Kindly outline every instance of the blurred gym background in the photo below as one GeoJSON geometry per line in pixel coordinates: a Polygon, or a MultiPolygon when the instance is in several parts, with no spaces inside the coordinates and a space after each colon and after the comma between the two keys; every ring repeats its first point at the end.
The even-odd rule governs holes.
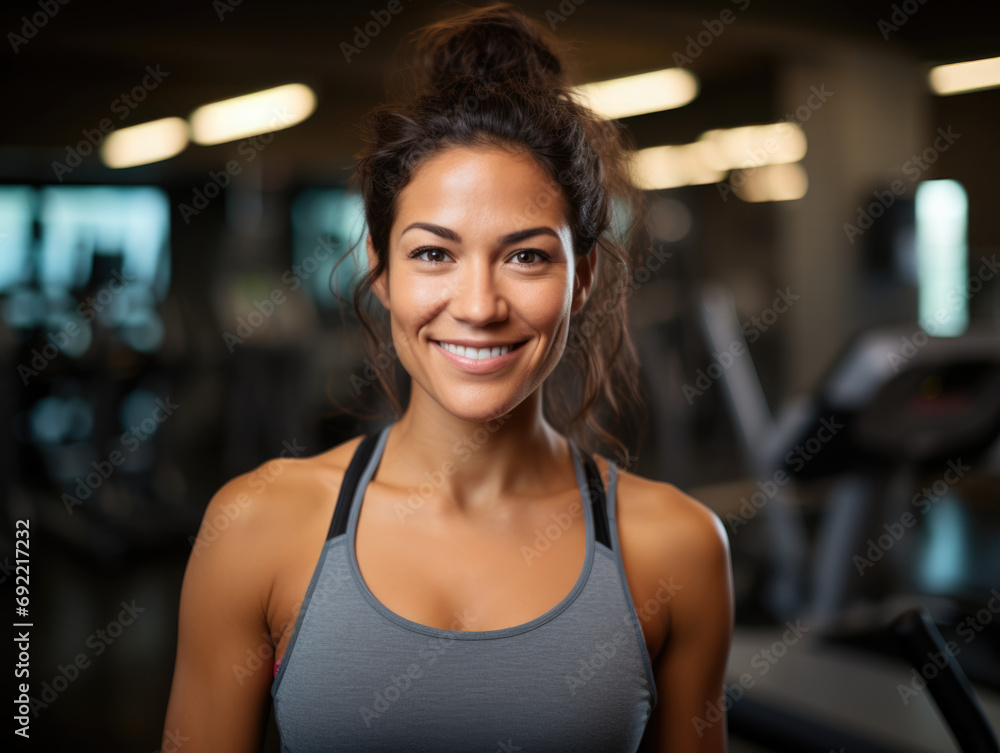
{"type": "MultiPolygon", "coordinates": [[[[580,90],[635,135],[639,176],[651,195],[654,260],[636,273],[630,321],[644,366],[643,390],[650,407],[639,456],[616,460],[639,474],[675,484],[718,512],[731,538],[738,606],[725,704],[733,751],[993,751],[1000,714],[1000,271],[1000,221],[994,185],[1000,164],[1000,6],[971,2],[550,0],[518,4],[570,45],[580,85],[644,77],[580,90]]],[[[333,3],[249,0],[133,2],[43,0],[4,4],[0,72],[6,116],[0,119],[0,321],[2,572],[5,605],[15,601],[15,520],[30,519],[31,749],[152,751],[158,748],[172,672],[180,581],[204,507],[223,482],[273,457],[313,455],[375,426],[334,410],[337,403],[377,407],[356,323],[331,291],[348,294],[355,266],[332,267],[363,231],[357,197],[344,190],[363,114],[384,99],[403,36],[458,6],[420,0],[333,3]]],[[[278,750],[272,723],[267,749],[278,750]]]]}

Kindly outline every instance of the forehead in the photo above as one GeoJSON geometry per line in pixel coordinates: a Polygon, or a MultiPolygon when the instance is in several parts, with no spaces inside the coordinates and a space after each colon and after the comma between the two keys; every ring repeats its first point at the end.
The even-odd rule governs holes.
{"type": "Polygon", "coordinates": [[[465,238],[465,233],[501,234],[533,225],[548,224],[554,227],[566,225],[563,193],[560,187],[535,160],[523,152],[493,148],[451,147],[435,154],[417,168],[408,184],[400,191],[393,233],[394,237],[412,221],[428,221],[458,230],[465,238]]]}

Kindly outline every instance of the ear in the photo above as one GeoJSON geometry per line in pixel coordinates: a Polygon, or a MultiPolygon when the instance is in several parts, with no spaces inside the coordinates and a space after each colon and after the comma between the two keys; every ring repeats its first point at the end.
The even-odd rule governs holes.
{"type": "MultiPolygon", "coordinates": [[[[388,281],[386,271],[384,269],[381,275],[372,282],[371,289],[385,308],[389,308],[388,281]]],[[[369,269],[374,269],[377,264],[378,259],[370,233],[366,237],[366,247],[369,269]]]]}
{"type": "Polygon", "coordinates": [[[577,260],[575,268],[573,297],[571,310],[574,314],[582,308],[588,298],[594,282],[597,259],[597,248],[596,243],[589,253],[577,260]]]}

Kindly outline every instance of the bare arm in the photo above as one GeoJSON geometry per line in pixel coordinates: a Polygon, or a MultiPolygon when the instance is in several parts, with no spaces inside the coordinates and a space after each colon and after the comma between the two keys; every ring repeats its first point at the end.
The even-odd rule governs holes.
{"type": "Polygon", "coordinates": [[[219,489],[208,505],[184,575],[180,604],[178,644],[171,690],[165,718],[162,750],[181,750],[185,753],[252,753],[260,750],[267,721],[273,652],[265,616],[271,576],[262,553],[266,550],[266,514],[261,497],[249,494],[245,476],[236,477],[219,489]]]}
{"type": "Polygon", "coordinates": [[[649,722],[639,751],[646,753],[727,753],[727,737],[724,680],[733,628],[734,615],[732,573],[728,539],[722,523],[715,514],[695,500],[685,496],[687,512],[680,521],[675,515],[668,523],[674,530],[669,540],[679,543],[670,554],[664,577],[671,577],[681,586],[668,604],[670,630],[666,643],[656,658],[653,666],[658,695],[657,705],[649,722]]]}

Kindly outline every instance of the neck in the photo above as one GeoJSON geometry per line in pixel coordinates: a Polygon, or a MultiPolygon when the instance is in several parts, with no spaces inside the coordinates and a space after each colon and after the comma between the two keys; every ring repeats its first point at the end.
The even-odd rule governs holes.
{"type": "Polygon", "coordinates": [[[494,417],[469,420],[452,414],[414,384],[409,405],[404,414],[390,430],[383,457],[389,456],[390,463],[379,462],[378,480],[407,490],[411,503],[431,512],[472,516],[498,513],[503,506],[564,492],[576,483],[568,442],[543,418],[541,386],[511,411],[494,417]]]}

